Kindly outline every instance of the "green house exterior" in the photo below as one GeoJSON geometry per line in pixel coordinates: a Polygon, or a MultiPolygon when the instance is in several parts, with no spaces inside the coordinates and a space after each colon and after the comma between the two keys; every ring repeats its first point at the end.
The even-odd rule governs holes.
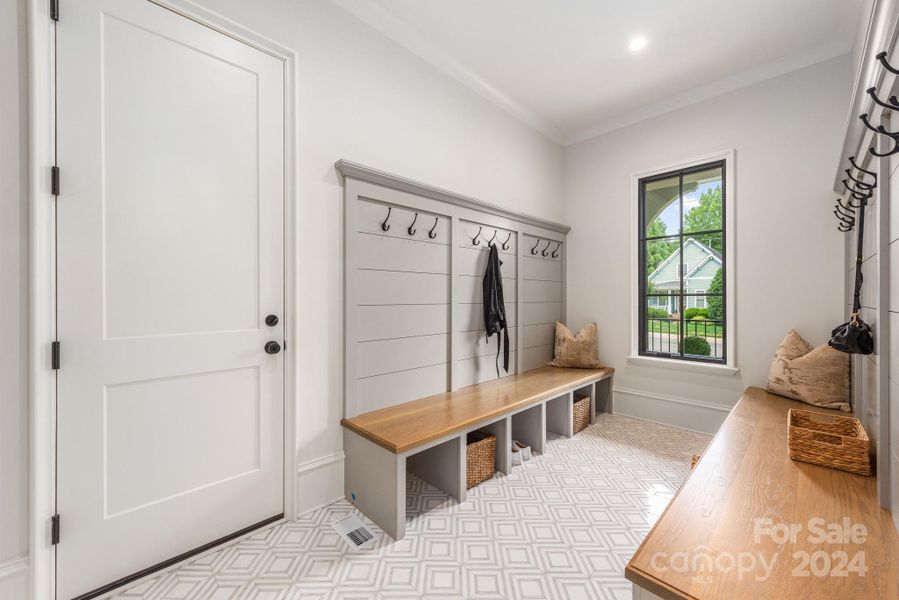
{"type": "MultiPolygon", "coordinates": [[[[687,238],[683,245],[684,286],[686,294],[701,294],[706,293],[713,278],[722,265],[722,259],[718,252],[693,238],[687,238]]],[[[655,293],[663,294],[668,293],[670,297],[649,297],[649,307],[662,308],[673,314],[678,312],[678,296],[680,285],[681,252],[677,249],[648,276],[648,281],[652,286],[655,293]]],[[[687,296],[686,301],[686,308],[706,308],[706,301],[704,297],[687,296]]]]}

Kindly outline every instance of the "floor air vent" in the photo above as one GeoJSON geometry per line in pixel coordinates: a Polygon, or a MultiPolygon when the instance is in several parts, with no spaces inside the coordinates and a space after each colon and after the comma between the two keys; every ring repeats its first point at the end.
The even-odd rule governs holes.
{"type": "Polygon", "coordinates": [[[374,534],[356,515],[351,514],[330,524],[343,539],[344,539],[351,548],[356,549],[370,545],[374,540],[374,534]]]}

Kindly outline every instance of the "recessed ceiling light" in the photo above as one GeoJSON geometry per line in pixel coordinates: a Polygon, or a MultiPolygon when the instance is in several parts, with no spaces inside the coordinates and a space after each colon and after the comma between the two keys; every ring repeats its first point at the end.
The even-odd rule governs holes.
{"type": "Polygon", "coordinates": [[[629,51],[636,52],[641,50],[647,45],[648,41],[644,36],[636,36],[632,38],[629,44],[629,51]]]}

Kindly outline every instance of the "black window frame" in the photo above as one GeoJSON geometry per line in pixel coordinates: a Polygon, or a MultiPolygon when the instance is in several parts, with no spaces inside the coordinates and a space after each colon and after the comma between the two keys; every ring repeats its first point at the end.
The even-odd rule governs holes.
{"type": "Polygon", "coordinates": [[[638,298],[638,355],[672,360],[727,365],[728,353],[727,272],[727,182],[727,159],[721,159],[648,176],[638,179],[638,298]],[[677,336],[678,352],[665,352],[648,349],[648,298],[653,297],[662,297],[666,294],[647,294],[646,243],[654,240],[676,240],[678,244],[680,291],[677,295],[678,301],[679,324],[677,336]],[[720,167],[722,196],[721,209],[721,229],[684,233],[683,180],[686,175],[720,167]],[[718,296],[722,297],[721,344],[721,357],[706,357],[683,354],[683,347],[686,298],[718,296]],[[684,243],[686,238],[721,234],[721,250],[722,290],[721,294],[699,294],[684,293],[684,243]],[[647,183],[678,177],[679,217],[679,233],[661,236],[647,236],[648,225],[645,212],[645,193],[647,183]]]}

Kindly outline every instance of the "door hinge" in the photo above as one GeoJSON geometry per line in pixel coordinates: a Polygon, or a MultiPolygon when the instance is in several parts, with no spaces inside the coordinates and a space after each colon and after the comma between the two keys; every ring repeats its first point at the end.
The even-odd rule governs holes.
{"type": "Polygon", "coordinates": [[[59,0],[49,0],[50,4],[50,18],[55,21],[59,21],[59,0]]]}
{"type": "Polygon", "coordinates": [[[60,367],[60,341],[53,341],[51,344],[51,368],[54,370],[58,370],[60,367]]]}
{"type": "Polygon", "coordinates": [[[60,514],[54,514],[51,518],[51,545],[55,545],[59,544],[60,536],[60,514]]]}
{"type": "Polygon", "coordinates": [[[51,166],[51,194],[54,196],[59,196],[60,192],[60,171],[58,166],[51,166]]]}

